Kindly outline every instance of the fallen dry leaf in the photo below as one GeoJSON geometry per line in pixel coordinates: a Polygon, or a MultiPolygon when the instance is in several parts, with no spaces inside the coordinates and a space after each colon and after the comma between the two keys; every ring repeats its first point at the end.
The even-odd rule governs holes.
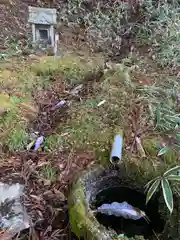
{"type": "Polygon", "coordinates": [[[54,192],[57,198],[61,201],[65,201],[66,199],[66,198],[62,192],[54,188],[54,192]]]}

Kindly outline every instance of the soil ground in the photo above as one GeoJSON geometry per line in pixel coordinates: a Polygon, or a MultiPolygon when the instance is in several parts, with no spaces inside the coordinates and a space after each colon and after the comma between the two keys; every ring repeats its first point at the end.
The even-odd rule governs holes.
{"type": "MultiPolygon", "coordinates": [[[[102,70],[97,74],[91,76],[86,76],[82,83],[74,85],[68,81],[73,77],[67,78],[66,71],[62,74],[51,68],[46,72],[49,66],[47,62],[52,61],[52,57],[40,57],[36,56],[38,60],[27,59],[23,61],[24,67],[19,76],[19,69],[16,60],[5,60],[1,73],[6,75],[8,70],[14,65],[13,72],[8,72],[11,77],[6,81],[2,81],[3,87],[2,96],[7,95],[11,98],[24,99],[26,105],[17,105],[19,112],[20,107],[24,106],[21,120],[24,127],[24,132],[19,137],[19,132],[12,136],[11,128],[19,130],[17,115],[9,123],[9,130],[1,128],[1,134],[3,141],[1,147],[1,156],[0,173],[1,181],[6,183],[19,182],[25,184],[25,205],[33,223],[36,222],[33,226],[30,233],[27,231],[22,232],[18,239],[26,239],[30,236],[34,239],[72,239],[76,239],[71,232],[71,228],[68,221],[68,215],[67,196],[71,188],[71,184],[75,175],[97,162],[108,158],[115,129],[122,127],[125,129],[125,144],[124,149],[132,155],[135,163],[139,168],[141,164],[141,152],[137,151],[137,147],[134,141],[134,136],[138,136],[142,138],[155,136],[159,133],[154,132],[151,122],[147,122],[146,107],[143,102],[135,101],[134,93],[131,92],[131,86],[123,86],[117,77],[112,74],[115,70],[110,70],[110,78],[105,76],[102,70]],[[33,145],[27,149],[30,141],[21,141],[24,137],[25,132],[29,137],[38,132],[38,136],[43,135],[46,139],[40,151],[34,152],[33,145]],[[25,80],[30,73],[33,73],[31,81],[36,81],[34,86],[30,84],[28,92],[23,89],[27,84],[25,80]],[[65,100],[67,104],[57,110],[53,108],[59,100],[65,100]],[[17,78],[17,84],[15,88],[8,83],[11,83],[11,79],[17,78]],[[97,104],[105,98],[106,102],[98,109],[97,104]],[[75,95],[71,93],[80,85],[78,92],[75,95]],[[43,82],[48,76],[47,85],[43,82]],[[43,61],[43,68],[41,69],[41,61],[43,61]],[[122,87],[119,93],[119,83],[122,87]],[[23,81],[19,82],[23,75],[23,81]],[[111,85],[107,82],[111,79],[111,85]],[[122,113],[119,115],[119,108],[122,113]],[[29,65],[32,66],[29,71],[29,65]],[[54,75],[50,75],[53,71],[54,75]],[[29,105],[30,102],[34,104],[29,105]]],[[[132,71],[131,76],[139,87],[144,85],[151,86],[156,80],[158,73],[154,74],[152,65],[145,63],[143,59],[143,64],[147,64],[148,73],[144,73],[137,71],[132,71]]],[[[162,164],[155,156],[151,160],[155,169],[162,164]]],[[[146,168],[150,172],[149,164],[143,160],[146,168]]],[[[161,73],[161,77],[164,78],[164,73],[161,73]]],[[[125,81],[123,84],[129,79],[125,77],[125,81]]],[[[167,165],[161,168],[166,169],[167,165]]],[[[175,164],[172,161],[170,165],[175,164]]]]}

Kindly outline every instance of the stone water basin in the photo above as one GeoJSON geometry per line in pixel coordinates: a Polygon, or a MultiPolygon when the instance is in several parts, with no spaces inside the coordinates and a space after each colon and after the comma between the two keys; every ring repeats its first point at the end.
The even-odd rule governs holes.
{"type": "Polygon", "coordinates": [[[95,167],[84,172],[79,175],[72,186],[69,198],[69,213],[72,230],[77,236],[83,239],[105,240],[116,239],[119,234],[127,237],[127,239],[137,239],[136,236],[141,237],[138,239],[148,239],[146,240],[158,239],[155,235],[163,232],[165,223],[160,214],[159,211],[158,193],[146,206],[146,197],[144,191],[144,185],[137,184],[133,176],[129,176],[122,163],[118,168],[111,167],[106,169],[100,166],[95,167]],[[109,216],[99,213],[95,215],[94,211],[96,208],[105,203],[122,202],[125,201],[135,207],[145,211],[150,220],[150,225],[143,219],[137,220],[125,219],[121,217],[109,216]]]}

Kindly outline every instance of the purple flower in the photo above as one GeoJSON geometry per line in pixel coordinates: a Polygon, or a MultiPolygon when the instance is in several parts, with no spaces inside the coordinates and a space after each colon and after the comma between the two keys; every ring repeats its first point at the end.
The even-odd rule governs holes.
{"type": "Polygon", "coordinates": [[[51,110],[57,110],[55,109],[59,108],[63,107],[66,103],[66,101],[64,100],[62,100],[59,102],[54,106],[53,106],[51,110]]]}
{"type": "Polygon", "coordinates": [[[39,138],[37,139],[35,144],[34,151],[35,152],[39,149],[41,144],[43,143],[44,139],[44,137],[43,136],[39,136],[41,137],[37,137],[39,138]]]}

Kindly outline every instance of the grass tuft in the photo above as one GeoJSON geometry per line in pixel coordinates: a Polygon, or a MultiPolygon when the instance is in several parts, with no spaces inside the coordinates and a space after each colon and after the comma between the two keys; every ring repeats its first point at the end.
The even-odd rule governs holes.
{"type": "Polygon", "coordinates": [[[12,151],[23,150],[28,140],[28,135],[26,132],[27,122],[24,117],[25,112],[20,110],[19,105],[24,100],[21,98],[19,98],[15,96],[11,96],[11,98],[9,95],[1,94],[0,97],[0,107],[6,110],[6,111],[0,118],[1,142],[5,145],[8,146],[9,150],[12,151]]]}
{"type": "Polygon", "coordinates": [[[28,140],[28,136],[26,132],[26,125],[27,127],[26,121],[22,119],[21,115],[19,113],[17,108],[13,108],[15,109],[11,110],[2,117],[1,116],[0,123],[0,128],[2,132],[1,140],[4,145],[8,147],[10,151],[12,151],[23,150],[28,140]]]}
{"type": "Polygon", "coordinates": [[[144,23],[139,24],[138,27],[137,41],[139,41],[143,44],[149,43],[154,53],[153,57],[162,67],[167,66],[173,69],[178,69],[180,66],[180,57],[178,53],[180,52],[180,45],[179,47],[180,36],[179,23],[180,25],[179,10],[180,5],[178,0],[173,1],[159,1],[155,2],[151,1],[144,1],[142,5],[143,9],[143,13],[145,18],[144,23]]]}
{"type": "Polygon", "coordinates": [[[102,58],[101,57],[85,59],[78,56],[68,55],[64,57],[59,59],[52,57],[45,57],[41,59],[40,59],[39,63],[33,64],[31,68],[35,72],[37,76],[41,76],[45,77],[50,76],[63,75],[68,82],[68,83],[72,84],[76,84],[82,82],[88,78],[90,77],[88,76],[94,75],[103,69],[103,65],[104,63],[102,58]]]}
{"type": "Polygon", "coordinates": [[[40,176],[46,180],[53,182],[56,181],[57,177],[57,168],[53,166],[49,165],[45,166],[40,169],[40,176]]]}

